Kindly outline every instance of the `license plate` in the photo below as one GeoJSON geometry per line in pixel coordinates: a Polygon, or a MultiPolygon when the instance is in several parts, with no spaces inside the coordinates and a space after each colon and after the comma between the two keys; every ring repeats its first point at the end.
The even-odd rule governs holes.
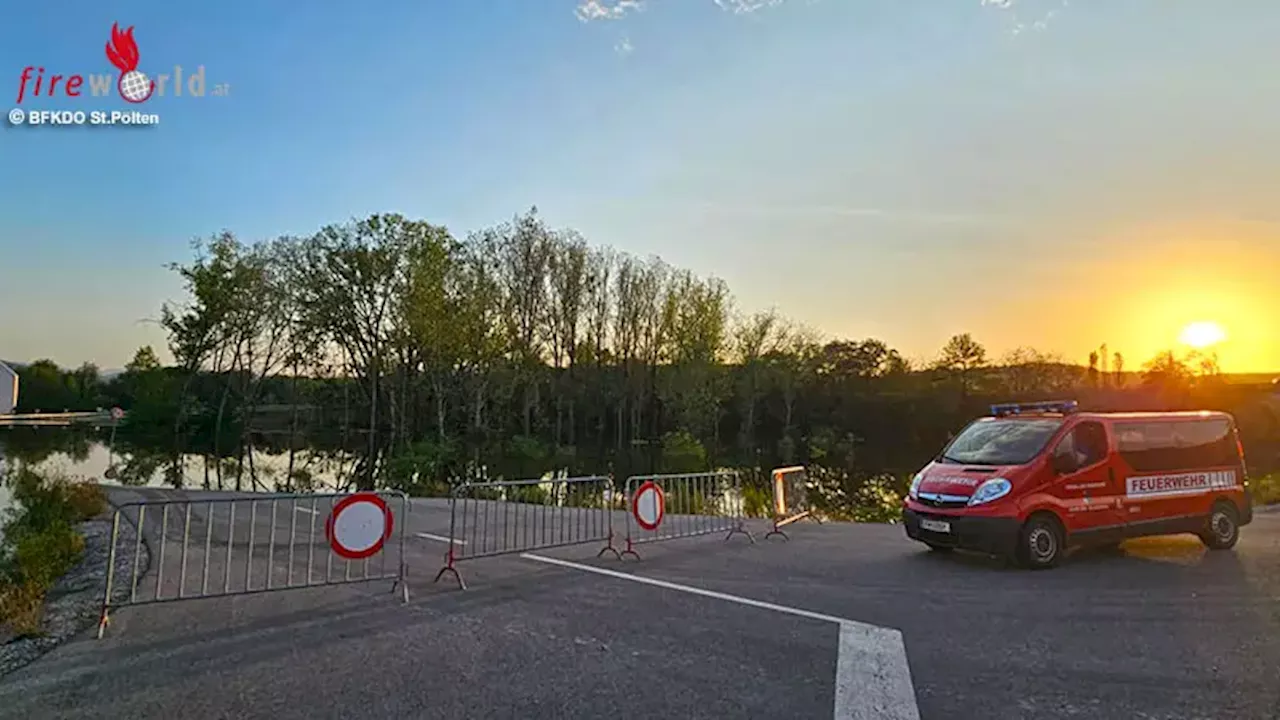
{"type": "Polygon", "coordinates": [[[951,527],[949,522],[926,519],[921,519],[920,523],[920,527],[925,530],[942,533],[951,533],[951,527]]]}

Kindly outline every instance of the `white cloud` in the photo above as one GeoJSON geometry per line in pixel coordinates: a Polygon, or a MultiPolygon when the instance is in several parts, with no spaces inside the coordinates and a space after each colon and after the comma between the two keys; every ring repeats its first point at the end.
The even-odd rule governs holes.
{"type": "MultiPolygon", "coordinates": [[[[643,10],[647,0],[579,0],[576,11],[577,17],[585,23],[600,20],[616,20],[621,19],[631,13],[643,10]]],[[[786,0],[711,0],[721,9],[738,14],[748,14],[764,8],[781,5],[786,0]]],[[[1008,3],[1013,0],[1003,0],[1008,3]]],[[[983,0],[984,4],[990,0],[983,0]]]]}
{"type": "Polygon", "coordinates": [[[1002,12],[1009,20],[1011,33],[1017,35],[1030,31],[1042,31],[1048,28],[1051,22],[1070,6],[1070,0],[981,0],[980,6],[1002,12]]]}
{"type": "Polygon", "coordinates": [[[589,22],[597,20],[615,20],[620,19],[629,13],[642,10],[644,5],[643,0],[580,0],[576,12],[579,19],[584,22],[589,22]]]}
{"type": "Polygon", "coordinates": [[[765,7],[772,7],[780,4],[785,0],[714,0],[717,6],[721,7],[722,9],[729,10],[737,14],[750,13],[765,7]]]}
{"type": "Polygon", "coordinates": [[[614,46],[615,51],[621,56],[625,57],[631,54],[635,50],[630,40],[630,38],[624,35],[614,46]]]}

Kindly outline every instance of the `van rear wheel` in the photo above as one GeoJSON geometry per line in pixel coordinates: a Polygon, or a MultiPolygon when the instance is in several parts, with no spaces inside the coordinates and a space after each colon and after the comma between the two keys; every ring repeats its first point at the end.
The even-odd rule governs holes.
{"type": "Polygon", "coordinates": [[[1059,522],[1052,516],[1041,514],[1030,517],[1021,530],[1017,552],[1018,563],[1027,569],[1047,569],[1057,566],[1065,554],[1065,534],[1059,522]]]}
{"type": "Polygon", "coordinates": [[[1239,525],[1238,514],[1234,506],[1225,502],[1218,502],[1214,506],[1206,522],[1206,527],[1200,536],[1205,545],[1209,548],[1215,550],[1225,550],[1233,548],[1239,539],[1239,525]]]}

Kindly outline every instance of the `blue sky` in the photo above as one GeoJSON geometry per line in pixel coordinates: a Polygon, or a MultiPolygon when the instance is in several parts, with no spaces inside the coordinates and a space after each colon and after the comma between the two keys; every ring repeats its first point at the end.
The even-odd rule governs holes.
{"type": "MultiPolygon", "coordinates": [[[[357,13],[349,3],[97,3],[78,1],[18,5],[7,15],[7,41],[0,50],[0,87],[12,108],[23,66],[70,74],[110,72],[103,50],[113,22],[134,26],[144,72],[204,66],[208,83],[229,83],[229,97],[155,98],[143,108],[161,114],[161,126],[144,129],[0,127],[0,246],[6,261],[0,325],[0,357],[121,366],[140,343],[164,343],[150,319],[179,289],[164,264],[189,258],[189,240],[228,228],[246,239],[300,233],[370,212],[395,211],[445,224],[460,235],[537,205],[552,225],[576,227],[591,240],[726,279],[745,311],[770,307],[833,336],[879,336],[914,358],[927,358],[954,332],[971,331],[994,352],[1029,344],[1079,360],[1102,341],[1137,358],[1173,344],[1181,325],[1202,319],[1223,323],[1231,337],[1221,349],[1228,370],[1280,369],[1280,215],[1274,205],[1280,183],[1280,75],[1275,72],[1280,5],[1250,0],[1232,4],[1167,0],[1017,0],[1004,9],[973,0],[789,0],[741,13],[727,0],[653,0],[615,19],[580,20],[576,0],[386,2],[357,13]]],[[[122,100],[38,98],[23,108],[120,109],[122,100]]]]}

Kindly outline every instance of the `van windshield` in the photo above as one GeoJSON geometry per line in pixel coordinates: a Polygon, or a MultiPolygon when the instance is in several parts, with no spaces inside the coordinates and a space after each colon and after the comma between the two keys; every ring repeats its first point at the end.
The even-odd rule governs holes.
{"type": "Polygon", "coordinates": [[[1039,453],[1062,424],[1063,419],[1001,419],[997,420],[982,420],[972,423],[950,443],[939,457],[940,462],[973,465],[1019,465],[1027,463],[1039,453]]]}

